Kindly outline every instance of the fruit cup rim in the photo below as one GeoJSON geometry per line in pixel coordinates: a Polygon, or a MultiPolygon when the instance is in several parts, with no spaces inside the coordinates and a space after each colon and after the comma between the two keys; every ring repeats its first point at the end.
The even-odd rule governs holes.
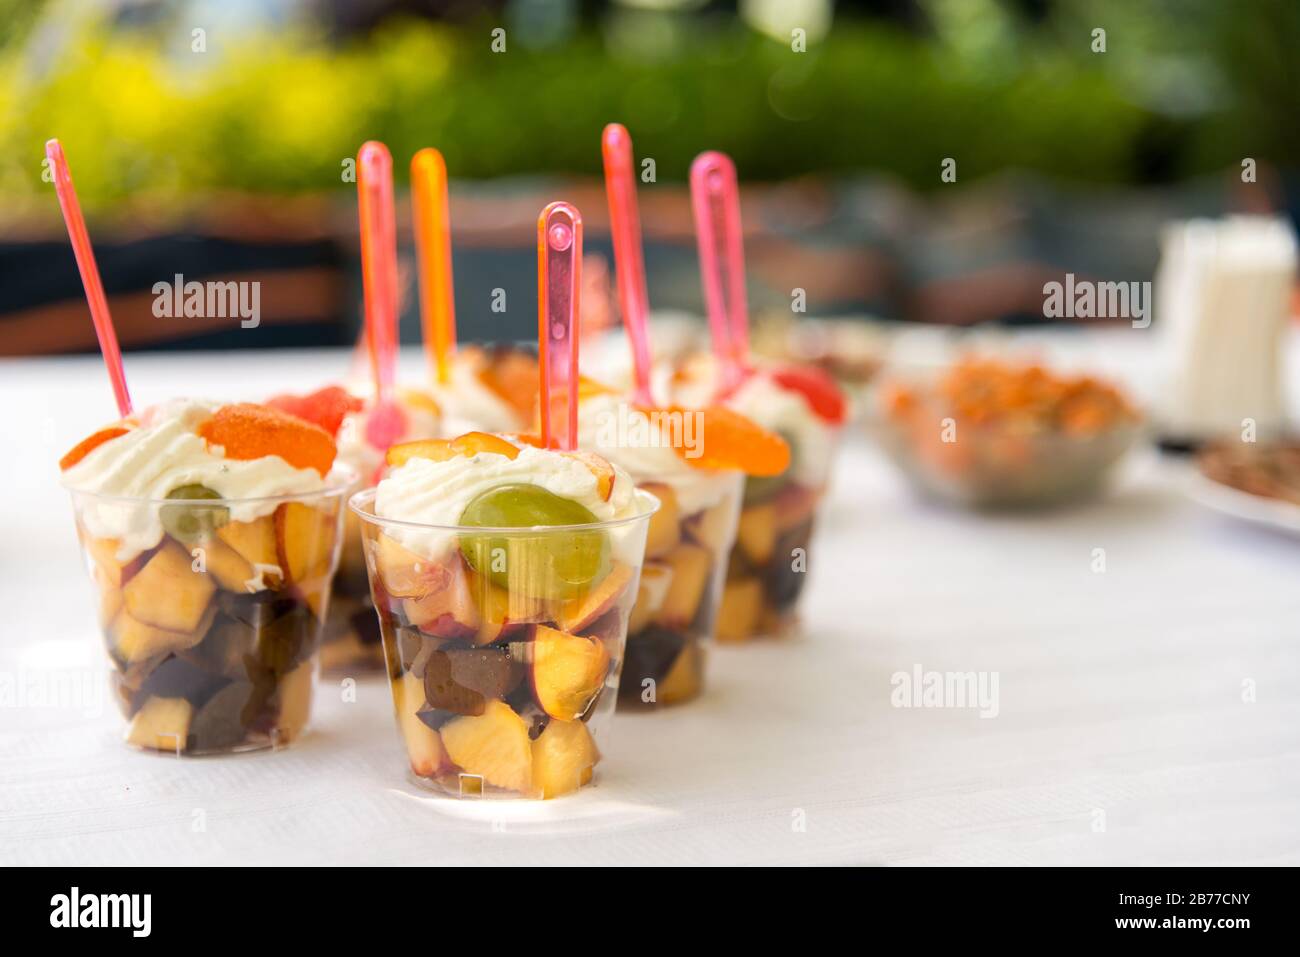
{"type": "Polygon", "coordinates": [[[635,515],[588,523],[561,525],[515,526],[476,526],[435,524],[388,518],[376,514],[373,509],[377,486],[357,491],[348,501],[348,508],[363,521],[373,525],[435,531],[460,535],[529,535],[600,531],[622,527],[649,520],[662,506],[658,497],[638,487],[633,490],[634,500],[643,506],[635,515]]]}
{"type": "Polygon", "coordinates": [[[346,495],[360,482],[360,473],[350,466],[337,463],[324,478],[325,485],[318,489],[269,495],[193,499],[161,498],[150,496],[116,495],[65,485],[65,489],[75,498],[83,497],[109,503],[138,505],[216,507],[228,505],[251,505],[289,502],[346,495]]]}

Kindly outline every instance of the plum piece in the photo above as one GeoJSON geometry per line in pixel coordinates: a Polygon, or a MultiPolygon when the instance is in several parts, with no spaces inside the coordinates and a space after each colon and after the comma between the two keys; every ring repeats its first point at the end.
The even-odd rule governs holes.
{"type": "Polygon", "coordinates": [[[601,758],[586,723],[579,721],[555,721],[550,722],[532,744],[533,790],[546,800],[574,791],[591,780],[595,765],[601,758]]]}
{"type": "Polygon", "coordinates": [[[762,582],[757,577],[745,577],[729,581],[725,584],[717,618],[715,637],[721,641],[742,641],[752,636],[755,632],[762,608],[763,596],[762,582]]]}
{"type": "Polygon", "coordinates": [[[254,692],[254,686],[248,680],[237,680],[230,683],[210,697],[194,715],[189,730],[188,749],[199,752],[227,749],[240,743],[248,733],[241,719],[242,710],[254,692]]]}
{"type": "Polygon", "coordinates": [[[570,634],[539,624],[531,647],[530,672],[534,694],[539,705],[549,715],[566,721],[582,717],[603,689],[610,662],[610,655],[602,640],[570,634]]]}
{"type": "Polygon", "coordinates": [[[650,517],[645,554],[646,558],[655,558],[664,555],[678,544],[681,536],[680,515],[677,498],[673,489],[668,484],[651,482],[642,484],[640,488],[658,497],[661,507],[650,517]]]}
{"type": "Polygon", "coordinates": [[[198,708],[227,684],[230,679],[198,668],[188,660],[172,655],[160,662],[141,683],[137,696],[138,702],[142,702],[151,697],[174,698],[185,698],[198,708]]]}
{"type": "Polygon", "coordinates": [[[236,594],[230,593],[218,593],[217,605],[222,615],[258,631],[297,605],[294,600],[274,591],[265,590],[253,593],[236,594]]]}
{"type": "Polygon", "coordinates": [[[616,562],[606,576],[585,595],[562,603],[555,623],[561,630],[572,633],[583,630],[594,621],[616,605],[632,582],[635,572],[631,566],[616,562]]]}
{"type": "Polygon", "coordinates": [[[483,715],[488,700],[501,698],[515,688],[521,680],[522,668],[501,648],[475,648],[448,651],[438,650],[430,653],[424,667],[425,698],[432,708],[449,711],[461,715],[483,715]]]}
{"type": "Polygon", "coordinates": [[[128,730],[127,739],[129,743],[138,747],[169,752],[183,752],[187,745],[193,706],[183,698],[152,697],[144,702],[133,718],[128,730]]]}
{"type": "Polygon", "coordinates": [[[123,591],[124,605],[134,620],[169,631],[184,633],[193,632],[201,622],[216,588],[215,582],[206,573],[193,571],[191,555],[174,542],[167,541],[127,584],[123,591]]]}
{"type": "Polygon", "coordinates": [[[790,485],[781,491],[773,501],[777,530],[783,532],[811,522],[819,497],[817,492],[805,486],[799,485],[790,485]]]}
{"type": "Polygon", "coordinates": [[[653,625],[628,640],[625,650],[619,698],[625,703],[643,703],[653,705],[659,699],[659,687],[686,645],[688,639],[681,632],[653,625]],[[655,681],[655,701],[641,702],[646,678],[655,681]]]}
{"type": "Polygon", "coordinates": [[[382,637],[376,613],[372,607],[366,606],[350,614],[348,621],[359,643],[363,646],[371,646],[380,644],[382,637]]]}
{"type": "Polygon", "coordinates": [[[532,744],[525,721],[502,701],[488,701],[483,715],[459,717],[443,726],[440,733],[442,742],[451,761],[468,774],[479,776],[488,784],[526,794],[532,792],[532,744]]]}
{"type": "Polygon", "coordinates": [[[801,565],[805,571],[797,571],[794,567],[795,549],[802,549],[805,557],[812,532],[812,521],[809,519],[779,536],[771,561],[765,569],[764,581],[766,602],[773,608],[784,609],[794,604],[801,592],[806,580],[806,564],[801,565]]]}
{"type": "Polygon", "coordinates": [[[221,615],[196,646],[177,652],[177,656],[189,662],[196,667],[212,674],[234,678],[246,676],[244,660],[256,647],[256,632],[247,625],[221,615]]]}

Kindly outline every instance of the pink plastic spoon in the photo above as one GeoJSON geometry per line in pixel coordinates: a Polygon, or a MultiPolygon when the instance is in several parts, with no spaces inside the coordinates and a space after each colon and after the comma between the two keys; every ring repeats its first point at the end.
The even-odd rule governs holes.
{"type": "Polygon", "coordinates": [[[692,163],[690,175],[691,192],[705,301],[711,330],[714,353],[720,368],[719,396],[727,394],[743,380],[748,368],[748,318],[738,188],[734,164],[724,153],[711,151],[700,154],[692,163]]]}
{"type": "Polygon", "coordinates": [[[577,208],[566,202],[554,202],[544,208],[538,220],[538,294],[539,298],[540,414],[543,445],[570,451],[576,448],[578,403],[578,319],[582,248],[582,220],[577,208]],[[564,401],[564,413],[557,415],[553,405],[564,401]]]}
{"type": "Polygon", "coordinates": [[[651,357],[648,326],[648,299],[645,276],[643,250],[635,181],[632,145],[629,133],[621,124],[611,123],[605,127],[602,138],[602,149],[619,297],[623,320],[632,349],[636,401],[642,406],[654,406],[651,388],[651,357]]]}
{"type": "Polygon", "coordinates": [[[60,143],[56,138],[46,142],[46,155],[52,166],[55,188],[81,277],[101,351],[109,376],[120,416],[126,418],[132,414],[133,409],[126,381],[120,349],[91,244],[68,165],[60,143]]]}
{"type": "Polygon", "coordinates": [[[365,429],[366,439],[375,449],[386,450],[406,432],[405,416],[394,399],[397,355],[398,285],[396,254],[396,236],[391,155],[384,144],[369,140],[358,152],[358,188],[366,337],[375,389],[375,401],[365,429]]]}

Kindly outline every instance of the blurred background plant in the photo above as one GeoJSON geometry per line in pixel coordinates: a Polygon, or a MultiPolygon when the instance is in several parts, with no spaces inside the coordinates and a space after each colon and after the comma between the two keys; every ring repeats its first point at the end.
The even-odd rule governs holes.
{"type": "MultiPolygon", "coordinates": [[[[1042,321],[1039,274],[1066,268],[1149,279],[1164,221],[1241,209],[1294,210],[1300,156],[1297,0],[498,0],[0,0],[0,320],[0,353],[91,347],[76,279],[42,163],[44,141],[58,135],[66,148],[128,344],[195,347],[350,341],[356,320],[354,188],[345,166],[367,138],[388,143],[401,181],[412,153],[431,144],[443,150],[453,182],[458,303],[473,313],[495,287],[529,298],[531,218],[558,190],[583,203],[593,251],[604,252],[598,140],[602,125],[617,119],[632,131],[638,156],[656,163],[645,193],[648,265],[656,304],[699,310],[684,179],[693,156],[710,147],[731,153],[745,185],[754,303],[787,309],[791,286],[807,287],[811,312],[869,313],[928,322],[1042,321]],[[159,326],[139,291],[183,268],[189,274],[278,276],[268,329],[237,338],[227,330],[159,326]],[[1240,168],[1247,157],[1259,166],[1259,188],[1243,191],[1240,168]],[[939,176],[948,157],[957,161],[958,187],[939,176]]],[[[526,334],[529,317],[514,309],[510,330],[526,334]]]]}

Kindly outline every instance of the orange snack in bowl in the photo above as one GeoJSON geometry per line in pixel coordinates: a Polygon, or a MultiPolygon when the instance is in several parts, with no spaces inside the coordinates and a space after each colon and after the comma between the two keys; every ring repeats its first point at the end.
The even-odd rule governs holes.
{"type": "Polygon", "coordinates": [[[210,444],[223,446],[227,458],[243,460],[255,459],[276,454],[296,468],[314,468],[323,476],[332,468],[337,449],[333,438],[322,428],[288,413],[266,406],[249,403],[240,403],[222,407],[198,428],[198,434],[210,444]]]}

